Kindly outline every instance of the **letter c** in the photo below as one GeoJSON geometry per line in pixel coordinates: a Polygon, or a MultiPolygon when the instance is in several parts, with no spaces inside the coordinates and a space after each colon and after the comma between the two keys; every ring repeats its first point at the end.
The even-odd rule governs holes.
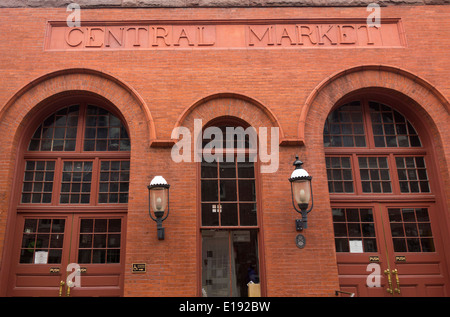
{"type": "Polygon", "coordinates": [[[67,32],[66,33],[65,39],[67,44],[72,47],[74,47],[78,46],[82,43],[83,39],[79,39],[81,40],[77,43],[73,43],[70,41],[70,37],[72,32],[77,30],[78,31],[82,33],[80,34],[84,34],[83,30],[81,28],[77,28],[77,27],[75,28],[69,28],[71,29],[67,32]]]}

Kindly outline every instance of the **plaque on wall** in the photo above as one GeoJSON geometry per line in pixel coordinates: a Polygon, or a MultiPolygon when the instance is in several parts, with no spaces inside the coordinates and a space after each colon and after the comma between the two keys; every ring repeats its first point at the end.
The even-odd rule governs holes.
{"type": "Polygon", "coordinates": [[[132,266],[132,273],[145,273],[146,271],[146,264],[144,263],[133,263],[132,266]]]}

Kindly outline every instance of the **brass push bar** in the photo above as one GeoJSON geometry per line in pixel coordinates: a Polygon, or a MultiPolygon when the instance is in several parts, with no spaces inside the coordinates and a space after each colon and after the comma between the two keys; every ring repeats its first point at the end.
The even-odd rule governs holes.
{"type": "Polygon", "coordinates": [[[65,282],[61,280],[60,282],[59,293],[59,297],[62,297],[63,287],[65,284],[65,282]]]}
{"type": "Polygon", "coordinates": [[[401,293],[400,288],[400,284],[399,280],[398,271],[399,270],[395,269],[392,272],[394,273],[396,280],[397,287],[394,290],[395,292],[399,294],[401,293]]]}
{"type": "Polygon", "coordinates": [[[392,283],[391,277],[391,273],[390,269],[386,269],[384,272],[385,276],[386,274],[388,278],[388,284],[389,286],[386,290],[388,293],[393,294],[392,283]]]}

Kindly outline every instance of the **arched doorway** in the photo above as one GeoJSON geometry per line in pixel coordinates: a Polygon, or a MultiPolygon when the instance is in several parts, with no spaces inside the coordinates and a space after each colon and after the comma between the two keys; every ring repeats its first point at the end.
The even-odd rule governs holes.
{"type": "Polygon", "coordinates": [[[260,231],[261,220],[259,215],[259,175],[256,160],[257,148],[256,141],[257,137],[256,132],[248,123],[238,118],[228,116],[215,119],[207,123],[204,129],[199,183],[200,189],[199,205],[201,246],[202,296],[215,297],[237,297],[260,296],[261,292],[260,284],[261,279],[260,242],[261,238],[260,231]]]}
{"type": "Polygon", "coordinates": [[[12,246],[11,257],[5,265],[9,266],[8,296],[119,296],[123,294],[123,271],[125,259],[126,220],[130,169],[130,141],[129,134],[121,116],[112,105],[100,98],[80,95],[60,98],[48,104],[43,111],[39,112],[25,133],[20,146],[14,184],[13,208],[15,212],[14,232],[9,242],[12,246]],[[79,278],[72,278],[77,273],[79,278]]]}
{"type": "Polygon", "coordinates": [[[374,93],[362,93],[341,99],[328,116],[324,126],[323,135],[328,184],[332,214],[340,286],[341,290],[361,296],[448,296],[449,281],[439,214],[446,211],[440,210],[439,184],[431,144],[409,119],[407,107],[401,106],[403,101],[374,93]]]}

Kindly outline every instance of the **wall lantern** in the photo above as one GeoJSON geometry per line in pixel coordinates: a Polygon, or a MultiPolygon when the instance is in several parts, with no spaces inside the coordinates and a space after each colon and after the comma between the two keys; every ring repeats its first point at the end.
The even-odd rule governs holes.
{"type": "Polygon", "coordinates": [[[305,169],[302,168],[303,162],[298,159],[296,155],[296,159],[293,164],[295,168],[290,177],[289,180],[291,184],[291,192],[293,205],[295,210],[302,215],[302,219],[296,219],[296,230],[301,231],[307,228],[307,214],[312,210],[313,206],[312,191],[312,187],[311,182],[312,178],[305,169]]]}
{"type": "Polygon", "coordinates": [[[149,212],[151,219],[155,221],[157,225],[157,234],[158,240],[164,240],[164,229],[162,226],[162,222],[168,217],[169,213],[169,190],[170,186],[162,176],[155,176],[148,187],[149,193],[149,212]]]}

